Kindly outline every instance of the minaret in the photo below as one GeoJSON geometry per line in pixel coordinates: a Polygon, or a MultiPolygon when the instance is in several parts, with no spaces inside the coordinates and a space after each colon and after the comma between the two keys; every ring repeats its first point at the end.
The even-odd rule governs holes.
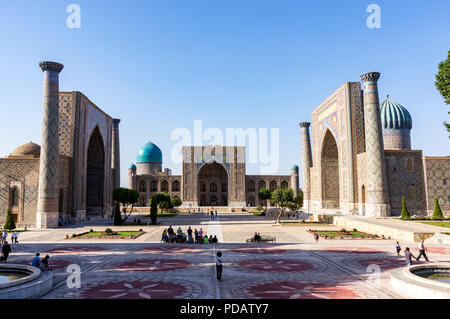
{"type": "Polygon", "coordinates": [[[377,82],[380,76],[379,72],[370,72],[361,75],[361,79],[364,85],[364,113],[365,133],[366,155],[366,204],[365,206],[366,216],[377,217],[390,216],[390,207],[388,193],[383,140],[380,115],[378,91],[377,82]]]}
{"type": "Polygon", "coordinates": [[[120,154],[119,131],[119,127],[120,119],[113,119],[112,140],[112,159],[111,163],[113,178],[113,189],[121,187],[120,186],[120,154]]]}
{"type": "Polygon", "coordinates": [[[129,166],[128,173],[128,188],[137,190],[136,175],[136,169],[137,169],[136,165],[132,164],[129,166]]]}
{"type": "Polygon", "coordinates": [[[293,194],[295,198],[298,195],[299,191],[299,167],[296,165],[294,165],[291,169],[291,187],[293,190],[293,194]]]}
{"type": "Polygon", "coordinates": [[[41,143],[39,183],[36,223],[36,228],[53,228],[58,227],[59,207],[58,189],[59,157],[59,74],[62,70],[64,65],[54,62],[45,61],[38,64],[44,73],[43,102],[42,134],[41,143]]]}
{"type": "Polygon", "coordinates": [[[306,212],[309,212],[311,208],[311,190],[310,169],[312,166],[312,158],[310,137],[309,128],[311,124],[310,122],[302,122],[299,124],[301,129],[302,151],[302,167],[303,189],[303,206],[306,212]]]}

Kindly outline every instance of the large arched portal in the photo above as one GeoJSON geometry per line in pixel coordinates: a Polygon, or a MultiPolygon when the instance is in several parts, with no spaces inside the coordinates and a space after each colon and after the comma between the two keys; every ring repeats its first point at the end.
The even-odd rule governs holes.
{"type": "Polygon", "coordinates": [[[322,186],[322,208],[339,208],[339,171],[338,150],[336,141],[334,137],[328,129],[324,138],[323,143],[321,155],[321,164],[322,186]]]}
{"type": "Polygon", "coordinates": [[[87,169],[86,192],[86,213],[89,215],[102,215],[104,206],[104,195],[105,155],[103,139],[97,126],[92,134],[89,142],[87,156],[87,169]]]}
{"type": "Polygon", "coordinates": [[[215,162],[204,165],[200,170],[198,174],[198,197],[200,206],[228,206],[228,176],[227,172],[223,166],[215,162]]]}

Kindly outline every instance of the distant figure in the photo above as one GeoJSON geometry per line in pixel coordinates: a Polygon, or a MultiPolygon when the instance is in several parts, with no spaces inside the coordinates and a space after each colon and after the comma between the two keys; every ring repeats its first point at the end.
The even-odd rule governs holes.
{"type": "Polygon", "coordinates": [[[198,231],[198,236],[203,239],[203,231],[201,227],[199,233],[198,231]]]}
{"type": "Polygon", "coordinates": [[[207,244],[209,243],[209,240],[207,235],[205,235],[203,241],[206,245],[207,244]]]}
{"type": "Polygon", "coordinates": [[[424,257],[427,263],[428,261],[429,263],[429,260],[426,254],[426,249],[424,245],[424,239],[422,239],[419,245],[419,254],[417,258],[416,259],[418,262],[423,255],[424,257]]]}
{"type": "Polygon", "coordinates": [[[40,267],[40,257],[39,259],[40,253],[36,253],[36,254],[32,259],[31,265],[38,268],[40,267]]]}
{"type": "Polygon", "coordinates": [[[165,240],[167,236],[167,230],[165,229],[164,228],[161,239],[161,243],[165,242],[167,240],[165,240]]]}
{"type": "Polygon", "coordinates": [[[217,209],[215,212],[215,217],[217,220],[218,214],[217,209]]]}
{"type": "Polygon", "coordinates": [[[215,235],[213,239],[213,243],[218,243],[218,239],[216,235],[215,235]]]}
{"type": "Polygon", "coordinates": [[[2,234],[2,243],[4,243],[6,241],[8,234],[5,229],[2,234]]]}
{"type": "Polygon", "coordinates": [[[319,239],[319,234],[318,236],[317,232],[314,232],[314,238],[316,243],[318,243],[319,239]]]}
{"type": "Polygon", "coordinates": [[[18,241],[18,234],[15,230],[11,235],[11,239],[12,243],[16,243],[17,245],[18,241]]]}
{"type": "Polygon", "coordinates": [[[222,273],[223,267],[223,262],[221,258],[222,257],[222,253],[219,251],[216,256],[216,263],[217,279],[220,280],[221,280],[222,273]]]}
{"type": "Polygon", "coordinates": [[[208,243],[213,243],[213,239],[212,235],[210,235],[208,241],[210,242],[208,243]]]}
{"type": "Polygon", "coordinates": [[[46,255],[41,261],[40,259],[40,263],[39,268],[44,271],[51,271],[51,269],[49,267],[49,255],[46,255]]]}
{"type": "Polygon", "coordinates": [[[195,238],[193,239],[195,239],[195,243],[199,242],[198,241],[198,232],[195,228],[194,233],[195,238]]]}
{"type": "Polygon", "coordinates": [[[5,241],[2,247],[3,260],[5,264],[7,260],[9,255],[11,252],[11,248],[7,241],[5,241]]]}
{"type": "Polygon", "coordinates": [[[398,241],[396,243],[396,248],[397,256],[400,256],[401,248],[401,247],[398,241]]]}
{"type": "Polygon", "coordinates": [[[410,251],[409,247],[406,247],[404,254],[405,252],[405,261],[407,266],[411,266],[412,264],[412,258],[415,258],[410,251]]]}

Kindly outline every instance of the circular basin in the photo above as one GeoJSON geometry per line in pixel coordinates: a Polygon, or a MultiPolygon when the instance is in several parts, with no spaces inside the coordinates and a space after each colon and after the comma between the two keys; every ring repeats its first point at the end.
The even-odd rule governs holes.
{"type": "Polygon", "coordinates": [[[51,272],[43,272],[38,268],[26,265],[6,264],[0,264],[0,299],[21,299],[38,297],[49,291],[53,285],[53,276],[51,272]]]}

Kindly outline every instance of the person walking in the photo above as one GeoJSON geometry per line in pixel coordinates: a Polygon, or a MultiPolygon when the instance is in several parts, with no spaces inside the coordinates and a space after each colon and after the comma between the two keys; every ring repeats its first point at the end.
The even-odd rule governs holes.
{"type": "Polygon", "coordinates": [[[410,251],[410,248],[408,247],[406,247],[404,254],[405,252],[405,261],[407,266],[411,266],[412,264],[412,258],[415,258],[410,251]]]}
{"type": "Polygon", "coordinates": [[[2,243],[4,243],[7,239],[8,234],[5,229],[2,234],[2,243]]]}
{"type": "Polygon", "coordinates": [[[9,255],[11,252],[11,248],[7,241],[5,241],[2,247],[3,260],[5,264],[7,260],[9,255]]]}
{"type": "Polygon", "coordinates": [[[417,258],[416,259],[418,262],[423,255],[424,257],[427,263],[428,261],[429,263],[429,260],[426,254],[426,249],[424,245],[424,239],[422,239],[419,245],[419,254],[417,258]]]}
{"type": "Polygon", "coordinates": [[[223,268],[223,263],[222,258],[221,260],[222,254],[220,250],[216,255],[216,266],[217,280],[221,280],[223,268]]]}
{"type": "Polygon", "coordinates": [[[314,239],[317,244],[319,240],[319,234],[318,236],[317,232],[314,232],[314,239]]]}
{"type": "Polygon", "coordinates": [[[397,256],[400,256],[401,248],[401,247],[398,241],[396,243],[396,250],[397,256]]]}
{"type": "Polygon", "coordinates": [[[218,215],[217,209],[215,212],[215,219],[217,219],[218,215]]]}

